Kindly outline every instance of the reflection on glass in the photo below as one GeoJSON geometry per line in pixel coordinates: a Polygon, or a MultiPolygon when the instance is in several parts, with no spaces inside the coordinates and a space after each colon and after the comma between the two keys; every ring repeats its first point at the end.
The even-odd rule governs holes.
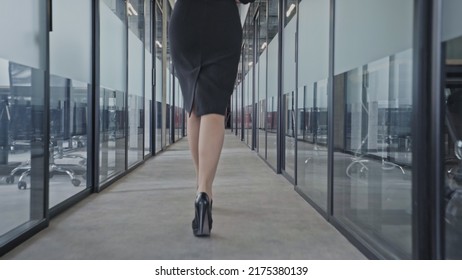
{"type": "Polygon", "coordinates": [[[272,59],[278,57],[278,1],[268,1],[268,12],[267,25],[268,43],[266,47],[268,53],[267,70],[267,83],[266,116],[266,122],[267,136],[266,140],[267,152],[267,161],[273,168],[277,168],[277,114],[278,102],[277,98],[278,92],[278,63],[277,59],[272,59]]]}
{"type": "Polygon", "coordinates": [[[177,78],[175,78],[175,98],[174,117],[175,137],[175,141],[181,138],[182,137],[183,121],[183,100],[180,86],[177,78]]]}
{"type": "Polygon", "coordinates": [[[144,106],[144,119],[141,120],[144,122],[144,155],[149,155],[151,152],[151,144],[153,132],[151,123],[154,122],[152,108],[153,90],[152,83],[153,85],[152,77],[153,79],[152,72],[152,60],[153,58],[151,53],[145,48],[145,84],[144,91],[145,89],[144,106]]]}
{"type": "Polygon", "coordinates": [[[445,208],[445,213],[446,247],[445,251],[446,255],[446,259],[462,259],[462,77],[462,37],[458,37],[445,42],[445,60],[444,71],[441,72],[447,74],[443,78],[445,90],[443,93],[445,100],[445,122],[446,126],[444,138],[446,140],[444,148],[445,152],[444,166],[445,182],[444,180],[445,208]]]}
{"type": "Polygon", "coordinates": [[[152,9],[155,4],[151,1],[145,1],[145,6],[144,10],[145,14],[144,19],[145,24],[144,29],[145,36],[144,40],[145,54],[145,69],[144,78],[145,82],[144,91],[144,119],[141,120],[144,122],[144,155],[146,156],[151,154],[152,150],[151,144],[153,134],[152,127],[152,122],[154,122],[152,109],[153,89],[153,70],[152,37],[152,9]]]}
{"type": "Polygon", "coordinates": [[[50,82],[50,160],[49,164],[50,176],[50,208],[81,191],[88,186],[87,181],[87,170],[88,146],[87,142],[88,136],[87,124],[88,108],[88,96],[91,86],[85,83],[53,75],[50,75],[50,82]]]}
{"type": "Polygon", "coordinates": [[[128,162],[129,166],[141,161],[143,158],[143,128],[144,130],[143,121],[144,112],[143,107],[143,97],[138,95],[130,95],[129,93],[128,100],[128,158],[128,162]]]}
{"type": "Polygon", "coordinates": [[[144,112],[143,96],[144,90],[144,61],[145,63],[144,54],[145,48],[143,41],[145,35],[144,0],[132,0],[127,2],[128,26],[129,26],[128,37],[128,46],[129,50],[128,59],[129,68],[128,83],[129,86],[128,95],[128,162],[129,166],[141,161],[143,158],[144,112]]]}
{"type": "Polygon", "coordinates": [[[159,152],[162,148],[162,90],[163,84],[162,69],[163,65],[162,52],[162,31],[163,27],[162,16],[162,11],[156,0],[155,11],[155,71],[155,102],[154,106],[155,114],[154,118],[155,124],[155,152],[159,152]]]}
{"type": "Polygon", "coordinates": [[[128,34],[128,62],[129,66],[128,77],[128,145],[128,165],[130,166],[143,160],[143,147],[144,127],[143,123],[144,117],[144,103],[143,99],[145,88],[144,77],[144,72],[145,68],[144,64],[145,60],[144,56],[145,46],[143,42],[145,34],[144,0],[131,0],[126,2],[127,6],[128,24],[129,29],[128,34]]]}
{"type": "Polygon", "coordinates": [[[173,143],[172,142],[172,125],[173,103],[173,93],[174,89],[173,85],[173,81],[174,77],[172,72],[171,74],[171,60],[167,60],[167,62],[170,66],[167,70],[167,82],[166,80],[167,85],[166,90],[167,90],[166,95],[166,132],[165,130],[167,142],[169,144],[173,143]]]}
{"type": "Polygon", "coordinates": [[[291,178],[295,179],[295,157],[296,144],[295,137],[296,133],[295,124],[295,106],[296,100],[295,96],[296,92],[296,66],[297,68],[295,49],[297,23],[295,15],[297,14],[297,0],[285,0],[286,13],[284,18],[285,26],[284,24],[283,45],[283,62],[282,69],[283,73],[282,89],[283,87],[282,108],[282,114],[284,135],[283,142],[283,161],[282,168],[291,178]]]}
{"type": "Polygon", "coordinates": [[[284,22],[286,26],[291,20],[293,18],[296,16],[297,4],[300,0],[285,0],[285,7],[284,22]]]}
{"type": "Polygon", "coordinates": [[[237,89],[237,134],[241,139],[242,127],[242,88],[240,84],[237,89]]]}
{"type": "Polygon", "coordinates": [[[119,17],[119,19],[123,21],[125,16],[125,12],[126,8],[128,11],[128,7],[125,3],[125,1],[115,0],[101,0],[103,3],[113,11],[113,13],[119,17]]]}
{"type": "MultiPolygon", "coordinates": [[[[253,148],[253,133],[254,103],[254,90],[253,86],[255,81],[254,80],[254,56],[255,48],[254,44],[255,34],[255,30],[253,22],[254,21],[253,17],[248,16],[246,19],[246,24],[244,25],[243,36],[243,43],[244,41],[242,52],[243,59],[244,83],[244,130],[244,137],[246,142],[249,147],[253,148]]],[[[255,14],[256,5],[250,5],[248,13],[251,14],[255,14]]]]}
{"type": "Polygon", "coordinates": [[[130,64],[129,79],[128,112],[128,162],[129,166],[142,160],[143,156],[143,135],[144,131],[143,120],[144,113],[143,106],[143,89],[144,83],[142,70],[144,70],[142,52],[143,48],[140,41],[136,42],[135,36],[129,36],[130,40],[129,45],[130,51],[129,56],[130,64]]]}
{"type": "MultiPolygon", "coordinates": [[[[127,123],[127,94],[126,90],[127,86],[127,68],[130,68],[129,75],[133,75],[132,70],[139,72],[133,57],[127,62],[126,58],[128,45],[130,43],[129,56],[133,51],[133,46],[135,41],[134,36],[132,31],[128,31],[128,36],[124,17],[120,17],[119,12],[126,16],[127,8],[126,1],[120,0],[105,1],[100,6],[100,39],[101,47],[100,61],[101,71],[100,80],[101,84],[99,100],[100,104],[100,139],[99,164],[100,168],[99,181],[103,182],[126,170],[126,161],[127,129],[129,125],[127,123]]],[[[142,105],[132,95],[139,95],[140,90],[135,87],[139,83],[133,83],[133,76],[129,77],[130,82],[129,87],[131,97],[130,102],[131,109],[135,109],[142,105]]],[[[130,125],[131,130],[137,127],[136,121],[130,125]]],[[[130,131],[132,136],[137,134],[130,131]]]]}
{"type": "Polygon", "coordinates": [[[100,91],[100,113],[101,117],[100,128],[100,182],[104,181],[109,178],[122,172],[125,170],[125,99],[125,95],[123,92],[101,88],[100,91]]]}
{"type": "Polygon", "coordinates": [[[328,107],[327,94],[327,80],[322,80],[315,83],[311,86],[306,86],[299,88],[298,118],[299,118],[297,139],[298,137],[298,187],[323,209],[327,209],[328,156],[327,139],[327,111],[328,107]]]}
{"type": "Polygon", "coordinates": [[[88,116],[90,112],[88,100],[91,96],[92,62],[91,53],[91,21],[92,1],[88,0],[80,1],[68,0],[52,1],[53,9],[53,30],[50,34],[50,121],[49,166],[50,173],[49,184],[49,204],[50,208],[91,186],[87,176],[88,146],[87,139],[89,139],[88,116]]]}
{"type": "Polygon", "coordinates": [[[410,50],[374,61],[363,66],[335,76],[335,102],[334,115],[335,133],[334,170],[335,174],[334,193],[334,215],[364,238],[387,249],[387,251],[408,259],[411,255],[412,220],[411,201],[411,161],[412,65],[412,51],[410,50]]]}
{"type": "Polygon", "coordinates": [[[126,0],[127,9],[128,21],[129,30],[138,38],[142,41],[144,36],[146,35],[145,30],[145,0],[126,0]]]}
{"type": "Polygon", "coordinates": [[[0,187],[0,237],[11,230],[30,221],[43,219],[43,177],[46,171],[43,167],[43,159],[44,147],[48,146],[43,143],[41,139],[44,139],[43,123],[44,117],[44,72],[36,69],[0,58],[0,187]]]}
{"type": "Polygon", "coordinates": [[[284,169],[290,176],[295,177],[295,135],[296,131],[295,126],[295,92],[290,92],[292,93],[284,94],[282,102],[283,102],[283,117],[284,121],[285,153],[284,169]]]}
{"type": "Polygon", "coordinates": [[[266,92],[267,72],[267,53],[266,49],[267,45],[267,17],[266,19],[267,2],[263,0],[260,4],[259,10],[254,22],[255,30],[255,59],[257,62],[255,71],[256,75],[255,79],[256,109],[256,148],[261,157],[266,158],[266,130],[265,126],[266,104],[266,100],[267,96],[266,92]]]}

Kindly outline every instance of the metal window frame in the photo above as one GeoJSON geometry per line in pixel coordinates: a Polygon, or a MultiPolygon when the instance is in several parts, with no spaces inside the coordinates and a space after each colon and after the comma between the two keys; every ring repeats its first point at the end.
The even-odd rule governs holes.
{"type": "Polygon", "coordinates": [[[414,0],[414,29],[413,86],[413,112],[412,125],[413,139],[419,139],[413,143],[413,151],[419,151],[423,150],[429,151],[429,155],[413,152],[412,158],[413,164],[412,184],[413,214],[413,259],[444,259],[444,229],[443,170],[442,161],[444,157],[442,133],[444,128],[442,85],[441,73],[442,53],[441,36],[442,28],[442,0],[414,0]]]}

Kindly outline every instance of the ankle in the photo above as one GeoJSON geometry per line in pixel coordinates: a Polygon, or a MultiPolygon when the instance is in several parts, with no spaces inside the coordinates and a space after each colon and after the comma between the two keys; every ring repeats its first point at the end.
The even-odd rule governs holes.
{"type": "Polygon", "coordinates": [[[212,202],[212,193],[204,190],[205,191],[203,191],[198,188],[196,193],[196,197],[201,193],[205,193],[207,196],[210,202],[211,200],[212,202]]]}

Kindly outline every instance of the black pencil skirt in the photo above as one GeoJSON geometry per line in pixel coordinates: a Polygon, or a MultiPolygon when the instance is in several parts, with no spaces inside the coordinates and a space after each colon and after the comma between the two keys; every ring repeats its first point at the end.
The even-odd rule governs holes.
{"type": "Polygon", "coordinates": [[[193,109],[197,116],[208,114],[217,114],[224,115],[234,87],[240,57],[242,38],[242,30],[239,13],[235,0],[178,0],[174,7],[170,22],[169,33],[170,47],[172,62],[179,81],[184,99],[184,107],[190,114],[193,109]]]}

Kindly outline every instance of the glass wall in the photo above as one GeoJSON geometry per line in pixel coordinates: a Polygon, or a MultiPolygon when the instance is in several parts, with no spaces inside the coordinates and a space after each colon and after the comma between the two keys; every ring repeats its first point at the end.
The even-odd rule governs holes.
{"type": "Polygon", "coordinates": [[[374,0],[336,1],[335,19],[334,106],[334,215],[344,227],[358,235],[365,242],[387,257],[410,258],[412,251],[411,158],[412,68],[412,48],[413,0],[392,0],[388,1],[374,0]]]}
{"type": "Polygon", "coordinates": [[[88,140],[89,136],[88,125],[89,107],[88,100],[92,98],[91,94],[92,74],[92,2],[88,0],[83,1],[65,0],[63,1],[53,1],[53,30],[50,34],[50,147],[50,202],[48,206],[52,207],[86,188],[91,186],[86,176],[91,172],[87,172],[88,152],[88,140]]]}
{"type": "Polygon", "coordinates": [[[145,76],[144,72],[145,68],[145,50],[144,45],[145,29],[144,4],[145,0],[132,0],[127,2],[128,28],[129,26],[128,35],[128,105],[128,165],[130,166],[143,160],[143,146],[144,128],[143,124],[144,114],[144,96],[145,76]]]}
{"type": "Polygon", "coordinates": [[[244,90],[244,138],[247,145],[253,150],[253,129],[254,107],[253,101],[254,99],[254,57],[255,45],[254,47],[255,29],[253,23],[254,19],[252,15],[255,13],[255,5],[250,5],[248,12],[249,15],[246,19],[246,24],[244,25],[243,36],[243,47],[242,51],[243,61],[244,90]]]}
{"type": "Polygon", "coordinates": [[[241,84],[239,85],[238,85],[236,93],[237,95],[237,133],[238,137],[242,140],[242,122],[243,118],[242,111],[243,106],[242,99],[242,88],[241,84]]]}
{"type": "Polygon", "coordinates": [[[153,21],[152,20],[153,5],[152,1],[144,1],[144,21],[145,25],[144,50],[145,65],[144,80],[144,112],[142,121],[144,122],[144,155],[146,156],[151,154],[153,135],[152,127],[153,113],[152,107],[153,101],[153,56],[152,52],[153,48],[152,31],[153,31],[152,26],[153,21]]]}
{"type": "Polygon", "coordinates": [[[178,140],[182,137],[183,125],[184,118],[183,111],[183,97],[181,92],[181,88],[178,80],[175,76],[175,96],[174,117],[173,116],[174,121],[175,136],[174,140],[176,141],[178,140]]]}
{"type": "Polygon", "coordinates": [[[459,12],[462,11],[462,2],[454,0],[445,0],[443,3],[443,24],[442,28],[443,49],[442,78],[444,89],[441,93],[445,101],[445,115],[444,150],[445,154],[444,163],[444,185],[445,215],[444,219],[445,223],[445,254],[447,259],[462,259],[462,19],[459,12]]]}
{"type": "MultiPolygon", "coordinates": [[[[172,144],[174,140],[173,137],[175,132],[174,131],[173,123],[174,119],[174,105],[175,83],[175,75],[171,57],[169,40],[167,40],[166,45],[167,50],[166,59],[166,106],[166,125],[165,129],[166,137],[166,141],[168,145],[172,144]]],[[[163,7],[163,11],[167,14],[167,31],[170,23],[170,17],[172,10],[170,5],[163,7]]]]}
{"type": "Polygon", "coordinates": [[[268,42],[267,33],[267,1],[261,1],[258,12],[254,20],[253,27],[255,30],[255,44],[254,42],[255,49],[254,53],[256,62],[255,69],[255,90],[256,114],[255,116],[257,119],[255,123],[256,147],[257,151],[262,158],[266,159],[266,112],[267,108],[266,103],[267,95],[266,91],[267,77],[267,40],[268,42]]]}
{"type": "Polygon", "coordinates": [[[267,73],[267,88],[266,111],[267,151],[267,161],[275,170],[277,167],[277,133],[278,111],[278,58],[277,60],[279,50],[278,37],[279,37],[278,30],[278,10],[279,6],[278,1],[268,1],[267,31],[268,37],[267,52],[268,50],[267,73]]]}
{"type": "Polygon", "coordinates": [[[163,78],[163,67],[162,50],[163,46],[162,41],[162,34],[163,26],[162,17],[163,15],[162,8],[158,1],[156,1],[155,6],[155,40],[154,44],[155,54],[155,107],[154,105],[155,113],[154,119],[155,123],[155,152],[159,152],[162,148],[162,107],[162,91],[164,79],[163,78]]]}
{"type": "MultiPolygon", "coordinates": [[[[35,0],[3,0],[0,12],[0,24],[5,27],[0,32],[3,39],[0,47],[0,256],[36,231],[46,227],[51,216],[58,214],[89,194],[107,186],[110,182],[152,153],[156,142],[158,152],[162,147],[162,105],[163,86],[162,59],[170,60],[162,56],[162,7],[148,0],[101,0],[97,2],[88,0],[65,0],[57,1],[35,0]],[[153,89],[157,90],[156,101],[153,94],[153,89]],[[97,140],[92,134],[96,128],[97,140]],[[154,128],[158,138],[153,137],[154,128]],[[93,73],[94,69],[99,69],[99,73],[93,73]],[[95,33],[99,38],[93,40],[95,33]]],[[[183,101],[178,82],[173,83],[174,75],[169,75],[167,95],[171,111],[168,117],[168,127],[177,140],[183,136],[183,101]]]]}
{"type": "Polygon", "coordinates": [[[126,156],[125,152],[127,123],[126,125],[126,108],[127,80],[128,76],[127,71],[127,27],[124,20],[126,16],[127,8],[125,1],[121,0],[100,0],[100,107],[100,168],[99,181],[103,182],[113,176],[121,173],[125,170],[126,164],[126,156]]]}
{"type": "Polygon", "coordinates": [[[296,137],[296,112],[295,108],[296,104],[296,65],[297,22],[298,0],[284,0],[284,18],[283,41],[282,47],[283,51],[282,80],[282,109],[283,129],[284,133],[283,144],[284,148],[283,153],[283,161],[282,168],[290,178],[295,179],[296,137]]]}
{"type": "Polygon", "coordinates": [[[328,164],[327,127],[328,93],[327,89],[329,58],[329,16],[330,8],[329,1],[317,0],[304,0],[299,3],[299,26],[303,28],[303,32],[298,32],[298,87],[297,110],[296,114],[298,118],[297,135],[297,145],[298,149],[297,158],[297,188],[325,211],[327,211],[328,173],[328,164]]]}
{"type": "Polygon", "coordinates": [[[45,191],[44,178],[48,169],[45,165],[45,153],[49,146],[46,140],[46,129],[47,125],[45,101],[47,87],[46,83],[47,57],[47,1],[27,0],[3,0],[0,12],[0,36],[2,40],[0,47],[0,216],[0,248],[17,236],[25,232],[43,221],[45,212],[45,191]]]}
{"type": "Polygon", "coordinates": [[[173,104],[174,78],[175,78],[172,72],[173,69],[170,58],[169,60],[168,58],[167,62],[169,66],[167,69],[167,77],[166,81],[167,85],[166,90],[167,88],[166,101],[166,132],[165,130],[167,142],[169,144],[173,143],[172,142],[172,133],[171,128],[172,130],[173,110],[173,104]]]}

